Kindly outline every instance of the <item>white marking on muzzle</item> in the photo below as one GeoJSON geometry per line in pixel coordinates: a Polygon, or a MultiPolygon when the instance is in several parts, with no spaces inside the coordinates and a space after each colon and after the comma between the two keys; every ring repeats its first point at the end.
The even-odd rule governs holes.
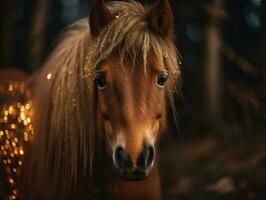
{"type": "Polygon", "coordinates": [[[115,165],[116,165],[115,158],[115,151],[117,147],[120,147],[125,148],[125,143],[123,135],[122,135],[121,131],[119,131],[116,137],[116,139],[114,143],[113,142],[112,151],[112,158],[115,165]]]}

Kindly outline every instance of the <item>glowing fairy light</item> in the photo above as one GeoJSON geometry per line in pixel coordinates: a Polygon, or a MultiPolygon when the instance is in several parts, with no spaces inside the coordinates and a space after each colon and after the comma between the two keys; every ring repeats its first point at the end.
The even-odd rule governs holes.
{"type": "Polygon", "coordinates": [[[19,151],[21,155],[24,155],[24,151],[22,149],[19,151]]]}
{"type": "Polygon", "coordinates": [[[30,108],[30,104],[28,102],[25,107],[26,107],[26,110],[29,110],[30,108]]]}
{"type": "Polygon", "coordinates": [[[12,84],[9,85],[9,90],[10,92],[13,91],[13,87],[14,88],[12,84]]]}
{"type": "MultiPolygon", "coordinates": [[[[27,95],[28,93],[27,89],[24,83],[11,82],[6,86],[0,85],[1,92],[0,101],[2,100],[9,99],[8,103],[4,105],[0,105],[0,163],[3,167],[0,166],[4,171],[0,171],[0,173],[4,173],[7,177],[6,182],[1,182],[5,187],[0,189],[2,193],[6,198],[0,196],[0,199],[9,200],[13,199],[15,200],[20,198],[20,194],[17,187],[17,182],[21,169],[22,164],[23,166],[22,160],[24,156],[27,152],[25,152],[25,148],[28,143],[32,139],[33,131],[31,123],[32,104],[27,95]]],[[[52,75],[47,74],[47,79],[51,79],[52,75]]]]}
{"type": "Polygon", "coordinates": [[[14,184],[14,180],[11,178],[9,178],[9,180],[10,184],[14,184]]]}

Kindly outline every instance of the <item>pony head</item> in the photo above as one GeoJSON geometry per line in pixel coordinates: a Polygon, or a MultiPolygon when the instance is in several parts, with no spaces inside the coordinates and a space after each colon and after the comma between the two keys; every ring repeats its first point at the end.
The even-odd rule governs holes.
{"type": "Polygon", "coordinates": [[[96,112],[97,132],[103,136],[106,140],[112,156],[114,166],[120,176],[125,179],[129,179],[140,180],[148,177],[153,166],[156,152],[155,149],[157,138],[165,130],[167,113],[166,111],[167,103],[172,96],[176,73],[178,72],[176,53],[172,40],[173,16],[171,8],[168,0],[159,0],[153,5],[146,9],[138,3],[134,2],[127,3],[123,2],[111,2],[108,7],[103,0],[97,0],[92,8],[89,21],[92,38],[92,46],[96,47],[89,50],[88,59],[88,64],[85,68],[89,81],[94,80],[97,101],[96,106],[96,112]]]}
{"type": "Polygon", "coordinates": [[[113,1],[106,3],[102,0],[97,0],[93,6],[89,19],[83,19],[68,27],[60,37],[56,46],[44,64],[41,70],[33,78],[34,83],[32,90],[34,115],[33,116],[34,138],[29,158],[28,166],[25,165],[25,182],[24,186],[32,189],[25,191],[35,199],[42,196],[46,199],[55,199],[60,189],[60,195],[66,195],[80,180],[93,175],[95,166],[100,166],[95,157],[99,155],[97,147],[103,143],[107,146],[104,151],[104,158],[109,157],[115,170],[124,179],[142,180],[148,177],[152,169],[156,156],[156,143],[166,127],[168,107],[175,112],[173,99],[180,73],[179,60],[172,36],[173,16],[168,0],[159,0],[151,6],[147,8],[135,1],[113,1]]]}

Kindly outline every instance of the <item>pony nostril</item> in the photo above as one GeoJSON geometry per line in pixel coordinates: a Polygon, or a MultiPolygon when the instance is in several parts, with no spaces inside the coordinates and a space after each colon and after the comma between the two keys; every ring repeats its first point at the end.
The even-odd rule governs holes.
{"type": "Polygon", "coordinates": [[[143,170],[144,168],[144,170],[150,167],[152,164],[154,157],[154,147],[152,146],[148,146],[146,147],[145,147],[143,151],[141,153],[138,158],[137,165],[138,168],[143,170]]]}
{"type": "Polygon", "coordinates": [[[156,119],[160,119],[162,117],[162,113],[158,113],[156,116],[156,119]]]}
{"type": "Polygon", "coordinates": [[[148,149],[149,154],[148,157],[147,164],[149,167],[152,163],[154,159],[154,147],[153,146],[149,146],[148,149]]]}
{"type": "Polygon", "coordinates": [[[132,164],[131,159],[129,155],[122,147],[118,147],[117,149],[116,147],[115,154],[115,161],[117,165],[120,169],[126,170],[131,168],[132,166],[132,164]]]}

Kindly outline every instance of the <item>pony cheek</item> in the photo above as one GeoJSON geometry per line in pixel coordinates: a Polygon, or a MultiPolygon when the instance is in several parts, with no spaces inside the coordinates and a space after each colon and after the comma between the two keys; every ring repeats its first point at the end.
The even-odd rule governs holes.
{"type": "Polygon", "coordinates": [[[111,147],[112,147],[114,143],[115,139],[115,136],[114,131],[112,127],[111,122],[108,120],[104,120],[103,124],[104,126],[103,125],[104,129],[104,134],[106,139],[107,137],[107,142],[110,148],[111,147]]]}
{"type": "Polygon", "coordinates": [[[150,130],[149,137],[147,138],[149,138],[148,142],[151,144],[155,144],[157,139],[160,132],[160,120],[156,120],[153,124],[153,125],[150,130]]]}
{"type": "Polygon", "coordinates": [[[160,118],[158,122],[159,122],[159,128],[157,134],[159,135],[163,135],[163,134],[165,131],[167,127],[166,126],[167,118],[165,113],[164,113],[161,118],[160,118]]]}

